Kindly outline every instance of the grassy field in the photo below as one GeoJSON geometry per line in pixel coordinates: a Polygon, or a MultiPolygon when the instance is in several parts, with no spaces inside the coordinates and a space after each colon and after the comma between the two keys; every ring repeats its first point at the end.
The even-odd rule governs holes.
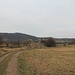
{"type": "Polygon", "coordinates": [[[70,47],[61,47],[51,48],[39,49],[31,50],[27,50],[23,53],[19,55],[21,56],[18,57],[18,69],[20,74],[23,75],[75,75],[75,47],[74,46],[72,47],[68,46],[70,47]]]}

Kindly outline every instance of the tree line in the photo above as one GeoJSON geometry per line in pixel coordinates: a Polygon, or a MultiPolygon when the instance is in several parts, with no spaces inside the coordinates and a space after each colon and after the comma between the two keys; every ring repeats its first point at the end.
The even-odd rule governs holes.
{"type": "Polygon", "coordinates": [[[28,46],[29,45],[31,41],[29,40],[25,40],[24,42],[18,41],[14,42],[4,41],[3,37],[1,35],[0,37],[0,47],[19,47],[28,46]]]}

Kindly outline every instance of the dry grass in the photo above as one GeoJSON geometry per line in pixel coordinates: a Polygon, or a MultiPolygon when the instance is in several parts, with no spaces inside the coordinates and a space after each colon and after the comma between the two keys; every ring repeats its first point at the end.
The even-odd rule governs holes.
{"type": "MultiPolygon", "coordinates": [[[[28,69],[33,71],[33,75],[75,75],[75,47],[70,46],[68,47],[60,47],[52,48],[44,49],[32,50],[28,50],[24,52],[24,53],[20,55],[20,58],[25,61],[25,65],[27,65],[26,68],[27,66],[27,71],[28,69]]],[[[21,65],[20,67],[22,68],[21,65]]],[[[22,70],[24,70],[23,68],[22,70]]],[[[23,75],[25,75],[24,73],[23,75]]],[[[29,75],[31,75],[30,73],[29,75]]],[[[25,70],[26,72],[26,69],[25,70]]]]}
{"type": "Polygon", "coordinates": [[[29,49],[39,49],[47,47],[45,46],[43,46],[45,45],[40,42],[32,42],[26,47],[29,49]]]}
{"type": "Polygon", "coordinates": [[[0,56],[2,56],[7,53],[17,51],[25,49],[26,48],[21,47],[23,48],[0,48],[0,56]]]}

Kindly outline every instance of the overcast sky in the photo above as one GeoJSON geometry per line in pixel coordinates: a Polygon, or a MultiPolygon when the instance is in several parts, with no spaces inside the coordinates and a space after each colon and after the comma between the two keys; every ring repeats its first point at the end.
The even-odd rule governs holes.
{"type": "Polygon", "coordinates": [[[31,35],[43,37],[44,35],[44,37],[48,36],[53,37],[75,37],[75,0],[0,0],[0,32],[10,32],[8,33],[13,32],[11,33],[16,32],[26,33],[31,35]]]}

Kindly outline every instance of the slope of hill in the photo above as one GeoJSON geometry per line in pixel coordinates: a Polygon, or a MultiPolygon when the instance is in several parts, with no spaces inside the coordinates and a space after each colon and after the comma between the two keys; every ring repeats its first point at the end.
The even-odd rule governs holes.
{"type": "Polygon", "coordinates": [[[24,41],[28,39],[30,39],[34,41],[38,40],[38,38],[34,36],[26,34],[20,33],[0,33],[0,37],[2,37],[4,41],[15,42],[20,41],[24,41]]]}

